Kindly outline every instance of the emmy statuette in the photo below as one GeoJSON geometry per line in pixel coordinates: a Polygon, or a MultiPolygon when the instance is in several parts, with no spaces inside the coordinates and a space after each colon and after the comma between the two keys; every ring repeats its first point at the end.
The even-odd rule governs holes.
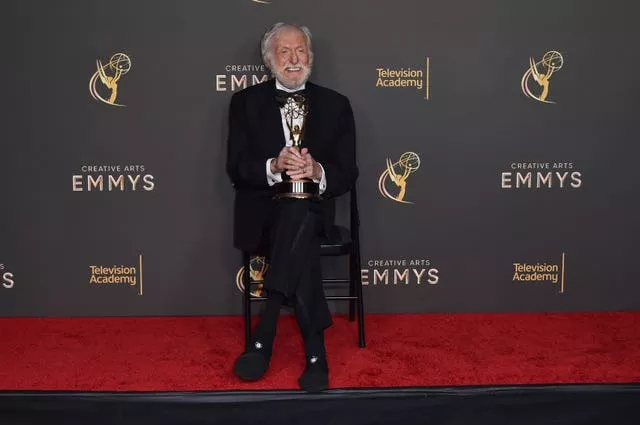
{"type": "MultiPolygon", "coordinates": [[[[292,147],[300,151],[304,135],[305,119],[308,114],[308,105],[304,96],[297,95],[288,98],[284,106],[284,116],[289,130],[292,147]],[[294,120],[298,120],[302,118],[302,125],[294,124],[294,120]]],[[[294,199],[320,199],[319,190],[319,184],[308,178],[293,180],[288,176],[286,172],[282,172],[283,181],[276,184],[276,190],[275,199],[282,199],[287,198],[294,199]]]]}

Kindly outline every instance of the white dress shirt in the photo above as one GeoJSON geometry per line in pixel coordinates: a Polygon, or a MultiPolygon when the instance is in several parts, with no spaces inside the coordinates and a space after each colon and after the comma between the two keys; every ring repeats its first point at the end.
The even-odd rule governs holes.
{"type": "MultiPolygon", "coordinates": [[[[269,186],[272,186],[277,183],[282,182],[282,173],[271,173],[271,161],[276,158],[269,158],[266,162],[266,175],[269,186]]],[[[284,113],[284,107],[280,109],[282,120],[282,124],[285,136],[285,146],[292,146],[292,141],[289,137],[290,133],[284,113]]],[[[322,175],[321,180],[313,179],[314,183],[319,183],[319,193],[322,194],[326,189],[326,178],[324,170],[321,164],[319,164],[322,170],[322,175]]],[[[289,92],[293,92],[305,89],[305,84],[293,90],[285,87],[276,79],[276,87],[277,89],[289,92]]],[[[304,117],[300,117],[293,120],[293,126],[298,125],[302,128],[304,117]]]]}

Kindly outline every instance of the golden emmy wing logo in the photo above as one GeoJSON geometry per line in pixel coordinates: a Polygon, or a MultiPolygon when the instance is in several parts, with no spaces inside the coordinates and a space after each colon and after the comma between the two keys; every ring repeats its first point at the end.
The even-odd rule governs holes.
{"type": "Polygon", "coordinates": [[[94,99],[113,106],[126,106],[116,102],[118,94],[118,85],[122,76],[128,73],[131,69],[131,60],[125,53],[116,53],[110,59],[108,63],[104,64],[98,59],[96,63],[97,70],[92,76],[89,83],[90,94],[94,99]]]}
{"type": "MultiPolygon", "coordinates": [[[[255,297],[259,297],[263,296],[264,291],[262,282],[264,281],[264,275],[268,269],[268,265],[264,257],[253,257],[250,262],[249,277],[250,281],[257,282],[255,289],[251,290],[250,294],[255,297]]],[[[244,281],[245,266],[243,266],[238,271],[236,275],[236,285],[241,292],[245,292],[244,281]]]]}
{"type": "Polygon", "coordinates": [[[530,58],[529,67],[522,77],[521,86],[523,93],[528,97],[544,103],[554,103],[556,102],[547,100],[549,94],[550,80],[551,76],[557,71],[561,69],[563,65],[563,57],[558,51],[548,51],[543,56],[541,60],[536,62],[534,58],[530,58]],[[535,94],[530,87],[531,80],[535,81],[539,87],[535,91],[540,94],[535,94]]]}
{"type": "Polygon", "coordinates": [[[394,162],[387,158],[387,167],[380,176],[378,184],[380,193],[385,197],[400,203],[414,203],[403,199],[405,198],[407,182],[408,177],[420,167],[420,159],[417,153],[411,152],[405,152],[400,157],[398,161],[394,162]]]}

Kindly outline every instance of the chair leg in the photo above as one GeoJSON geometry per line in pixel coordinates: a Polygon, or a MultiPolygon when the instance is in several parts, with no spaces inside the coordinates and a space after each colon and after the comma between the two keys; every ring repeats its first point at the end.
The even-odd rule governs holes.
{"type": "Polygon", "coordinates": [[[251,293],[250,264],[250,255],[244,252],[243,257],[243,266],[244,268],[243,277],[244,295],[243,293],[244,311],[245,342],[245,349],[249,348],[251,337],[251,293]]]}
{"type": "Polygon", "coordinates": [[[355,282],[357,301],[358,326],[359,342],[359,346],[363,349],[366,345],[365,333],[364,314],[363,289],[362,286],[360,254],[358,249],[354,254],[355,259],[355,263],[354,267],[356,271],[355,276],[355,282]]]}
{"type": "MultiPolygon", "coordinates": [[[[349,275],[350,279],[349,286],[349,297],[356,297],[356,282],[357,276],[354,258],[353,252],[349,256],[349,275]]],[[[356,304],[356,299],[349,299],[349,321],[353,322],[355,320],[356,304]]]]}

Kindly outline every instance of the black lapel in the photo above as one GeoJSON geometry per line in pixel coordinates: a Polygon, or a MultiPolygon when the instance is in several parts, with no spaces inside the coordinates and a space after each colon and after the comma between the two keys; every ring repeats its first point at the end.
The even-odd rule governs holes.
{"type": "Polygon", "coordinates": [[[307,147],[310,151],[312,155],[315,151],[314,147],[316,146],[317,140],[317,130],[316,125],[319,121],[319,114],[322,113],[318,110],[319,106],[317,101],[316,88],[313,83],[307,82],[305,87],[307,94],[307,100],[309,109],[309,113],[305,121],[304,139],[302,145],[303,147],[307,147]]]}
{"type": "Polygon", "coordinates": [[[263,128],[262,128],[265,141],[276,154],[281,150],[285,142],[285,135],[283,130],[281,113],[275,98],[276,92],[275,79],[271,79],[265,86],[264,95],[260,112],[262,116],[263,128]]]}

